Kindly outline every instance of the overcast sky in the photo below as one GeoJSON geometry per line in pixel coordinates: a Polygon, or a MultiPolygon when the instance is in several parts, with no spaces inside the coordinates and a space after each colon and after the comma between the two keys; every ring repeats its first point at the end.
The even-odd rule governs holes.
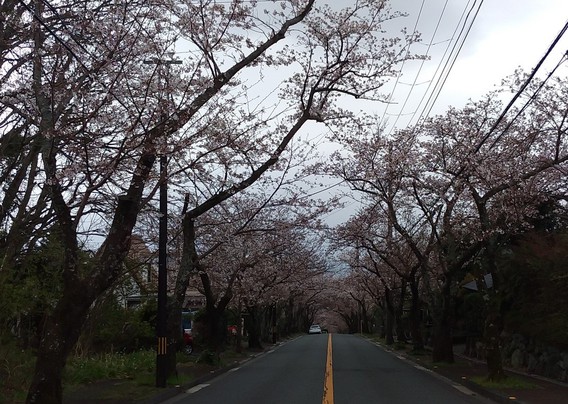
{"type": "MultiPolygon", "coordinates": [[[[428,52],[431,58],[420,67],[420,63],[416,62],[405,65],[393,96],[393,103],[387,108],[385,117],[391,126],[404,127],[408,122],[415,123],[435,85],[451,49],[448,44],[455,43],[463,25],[463,19],[471,8],[468,22],[482,4],[462,48],[432,109],[430,114],[443,113],[449,105],[461,107],[470,99],[476,100],[499,84],[502,79],[513,72],[519,66],[529,72],[534,68],[568,20],[568,0],[420,0],[391,0],[392,9],[409,13],[404,24],[411,30],[416,25],[424,43],[434,43],[429,49],[424,45],[417,45],[412,48],[413,53],[428,52]],[[417,83],[408,97],[412,83],[417,83]]],[[[541,69],[541,76],[549,72],[558,62],[562,54],[568,50],[568,34],[566,34],[541,69]]]]}
{"type": "MultiPolygon", "coordinates": [[[[450,51],[463,24],[460,20],[475,5],[467,21],[471,21],[481,2],[482,4],[461,50],[431,110],[430,115],[443,114],[450,105],[460,108],[464,106],[469,99],[476,100],[499,85],[502,79],[511,74],[520,66],[529,73],[537,65],[568,20],[568,0],[459,0],[391,0],[392,10],[406,11],[409,15],[402,22],[410,31],[415,28],[421,33],[424,44],[435,43],[428,50],[431,60],[422,63],[415,61],[404,66],[393,94],[394,80],[385,89],[385,93],[393,93],[392,104],[387,108],[374,106],[378,115],[387,120],[387,131],[396,123],[397,128],[404,128],[409,122],[416,123],[444,65],[444,53],[450,51]],[[409,91],[415,81],[414,89],[409,96],[409,91]],[[454,39],[450,40],[457,28],[454,39]],[[433,35],[439,22],[439,28],[433,35]]],[[[538,72],[540,77],[544,76],[558,63],[562,54],[568,51],[568,32],[538,72]]],[[[354,200],[347,203],[346,207],[329,215],[326,219],[331,225],[343,222],[351,215],[358,203],[354,200]]],[[[424,53],[428,49],[426,45],[416,45],[411,49],[412,53],[424,53]]],[[[568,77],[568,62],[559,73],[568,77]]],[[[341,0],[345,5],[351,0],[341,0]]],[[[510,101],[512,94],[505,101],[510,101]]],[[[400,26],[391,28],[398,30],[400,26]]]]}

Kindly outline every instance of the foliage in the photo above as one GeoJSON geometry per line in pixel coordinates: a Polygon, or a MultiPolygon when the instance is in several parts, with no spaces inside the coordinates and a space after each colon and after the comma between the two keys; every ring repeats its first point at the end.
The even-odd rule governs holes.
{"type": "Polygon", "coordinates": [[[486,301],[484,300],[483,293],[475,292],[471,293],[466,293],[461,300],[462,300],[462,304],[458,306],[458,317],[463,319],[463,327],[467,336],[476,336],[480,337],[483,333],[484,323],[486,316],[486,301]]]}
{"type": "Polygon", "coordinates": [[[540,342],[562,347],[567,347],[566,336],[568,332],[568,314],[564,308],[568,306],[568,298],[566,292],[568,288],[568,276],[566,275],[568,243],[568,233],[554,233],[532,232],[516,238],[511,245],[509,251],[503,258],[501,264],[504,280],[503,290],[507,313],[505,318],[507,327],[511,332],[516,332],[528,337],[532,337],[540,342]]]}
{"type": "Polygon", "coordinates": [[[52,235],[45,243],[30,251],[24,256],[11,263],[0,272],[0,322],[4,329],[9,329],[18,336],[20,345],[25,348],[32,346],[36,346],[40,324],[42,317],[52,311],[56,299],[62,288],[61,267],[61,252],[62,246],[58,238],[52,235]]]}
{"type": "Polygon", "coordinates": [[[120,306],[112,294],[99,303],[92,312],[84,330],[78,349],[88,352],[115,352],[124,353],[135,352],[141,349],[149,349],[155,345],[155,328],[156,302],[150,301],[136,309],[128,309],[120,306]]]}
{"type": "Polygon", "coordinates": [[[98,380],[115,379],[135,379],[141,374],[152,374],[155,372],[156,360],[156,354],[154,350],[142,350],[126,354],[122,353],[106,353],[93,356],[83,357],[72,357],[69,362],[65,374],[65,382],[69,384],[84,384],[98,380]]]}
{"type": "Polygon", "coordinates": [[[23,349],[19,347],[17,341],[4,328],[0,333],[0,403],[9,403],[17,401],[23,401],[23,395],[29,385],[29,375],[33,372],[35,359],[32,353],[31,349],[23,349]]]}
{"type": "Polygon", "coordinates": [[[491,381],[486,378],[482,377],[473,377],[472,380],[475,383],[483,387],[493,389],[532,389],[538,386],[525,380],[514,376],[508,376],[502,380],[498,381],[491,381]]]}
{"type": "Polygon", "coordinates": [[[219,354],[210,350],[206,349],[200,353],[200,354],[197,360],[197,363],[202,364],[215,366],[219,365],[221,360],[219,354]]]}
{"type": "MultiPolygon", "coordinates": [[[[442,296],[438,319],[448,330],[451,300],[457,278],[494,235],[528,228],[542,201],[565,198],[564,175],[566,167],[566,86],[563,81],[530,83],[536,97],[512,119],[498,117],[502,107],[496,93],[391,136],[368,124],[372,119],[358,109],[386,99],[381,88],[404,61],[423,58],[408,51],[419,34],[387,30],[390,21],[402,16],[383,1],[360,0],[346,7],[305,0],[275,2],[107,1],[59,1],[55,7],[37,1],[5,3],[12,8],[3,40],[0,100],[2,155],[0,174],[2,187],[0,292],[4,294],[0,325],[29,324],[29,335],[41,330],[38,340],[38,365],[29,396],[49,402],[59,402],[61,370],[92,307],[121,277],[135,228],[150,242],[155,241],[157,193],[166,180],[172,196],[171,233],[179,234],[173,312],[180,314],[190,276],[198,273],[208,305],[218,312],[208,318],[215,323],[235,296],[243,305],[267,307],[290,298],[305,311],[303,321],[313,320],[320,306],[314,304],[326,282],[326,264],[298,227],[317,227],[318,218],[327,211],[301,187],[294,188],[284,177],[303,178],[316,172],[313,167],[297,169],[317,142],[309,142],[311,128],[325,123],[332,141],[341,141],[347,150],[335,156],[328,172],[347,181],[367,205],[349,225],[365,243],[348,244],[350,264],[359,265],[360,247],[367,249],[364,264],[377,275],[376,285],[350,288],[351,296],[365,312],[370,301],[391,306],[396,301],[399,318],[405,302],[407,283],[416,309],[421,301],[442,296]],[[256,184],[257,200],[229,202],[256,184]],[[254,221],[278,192],[290,193],[289,198],[275,198],[264,220],[254,221]],[[165,176],[154,167],[162,155],[171,168],[165,176]],[[181,43],[187,48],[174,65],[170,52],[181,43]],[[295,211],[288,222],[281,220],[283,207],[295,211]],[[54,230],[59,241],[44,251],[54,230]],[[87,258],[82,249],[86,243],[95,250],[87,258]],[[269,86],[262,78],[269,76],[276,82],[269,86]],[[389,296],[400,290],[399,301],[389,296]]],[[[119,339],[131,333],[147,336],[149,320],[133,321],[110,301],[89,329],[95,343],[112,349],[131,350],[146,344],[119,339]]],[[[514,89],[523,78],[519,72],[508,82],[514,89]]],[[[172,329],[180,327],[176,317],[172,329]]]]}
{"type": "MultiPolygon", "coordinates": [[[[140,390],[142,386],[155,386],[155,377],[156,355],[155,350],[142,350],[129,353],[108,352],[91,355],[71,356],[65,371],[64,379],[65,389],[71,392],[83,385],[104,381],[121,379],[130,381],[136,391],[131,391],[127,394],[119,391],[115,394],[124,394],[120,398],[128,397],[130,398],[145,393],[140,390]]],[[[17,348],[13,340],[9,344],[6,338],[0,348],[0,403],[24,402],[25,393],[29,385],[29,374],[33,371],[34,359],[31,350],[22,350],[17,348]]],[[[171,382],[174,384],[178,384],[185,379],[180,375],[181,378],[171,382]]],[[[182,355],[180,361],[190,362],[188,358],[182,355]]],[[[193,366],[189,362],[187,366],[193,366]]],[[[152,393],[153,389],[147,392],[152,393]]]]}
{"type": "MultiPolygon", "coordinates": [[[[427,301],[433,321],[433,354],[436,360],[453,361],[452,340],[456,296],[460,290],[460,282],[476,261],[483,261],[483,273],[494,273],[495,290],[503,291],[494,265],[502,240],[540,226],[557,226],[559,221],[549,214],[553,206],[556,213],[566,212],[566,190],[565,174],[568,162],[567,124],[566,79],[556,78],[549,81],[534,80],[530,86],[538,96],[522,108],[509,110],[512,115],[500,116],[502,108],[498,95],[508,90],[503,88],[467,105],[461,109],[451,108],[443,115],[430,118],[412,128],[385,133],[379,122],[375,127],[362,127],[345,134],[345,149],[336,152],[327,167],[328,172],[341,177],[361,198],[361,209],[343,225],[338,227],[336,245],[343,249],[345,260],[354,274],[362,268],[376,275],[386,305],[396,284],[409,286],[414,307],[420,306],[420,301],[427,301]]],[[[543,321],[548,321],[552,327],[565,317],[546,317],[545,304],[530,308],[543,321]]],[[[526,76],[519,71],[503,82],[515,91],[526,76]]],[[[542,280],[535,276],[536,285],[529,294],[543,293],[542,280]]],[[[479,328],[480,318],[476,318],[471,328],[479,328]]],[[[558,286],[562,285],[561,274],[557,272],[558,286]]],[[[528,273],[520,275],[525,280],[528,273]]]]}

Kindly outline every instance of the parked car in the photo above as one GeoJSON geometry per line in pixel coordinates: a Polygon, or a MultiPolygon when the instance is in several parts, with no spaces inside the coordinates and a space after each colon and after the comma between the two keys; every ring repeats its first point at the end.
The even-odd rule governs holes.
{"type": "Polygon", "coordinates": [[[314,324],[310,326],[308,333],[311,334],[321,334],[322,332],[322,330],[320,326],[316,324],[314,324]]]}
{"type": "Polygon", "coordinates": [[[184,329],[183,336],[184,343],[183,352],[189,355],[193,352],[193,341],[192,330],[190,329],[184,329]]]}

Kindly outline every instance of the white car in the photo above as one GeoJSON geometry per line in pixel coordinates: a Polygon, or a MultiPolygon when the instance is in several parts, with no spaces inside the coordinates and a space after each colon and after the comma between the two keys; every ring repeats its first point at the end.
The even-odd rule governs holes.
{"type": "Polygon", "coordinates": [[[322,330],[320,326],[316,324],[312,325],[311,325],[308,332],[310,334],[321,334],[322,332],[322,330]]]}

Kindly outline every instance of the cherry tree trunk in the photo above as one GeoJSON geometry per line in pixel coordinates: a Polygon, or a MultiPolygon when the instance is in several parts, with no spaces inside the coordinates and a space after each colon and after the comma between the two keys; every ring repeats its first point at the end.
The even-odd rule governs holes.
{"type": "Polygon", "coordinates": [[[239,301],[237,313],[237,332],[235,340],[235,350],[238,354],[242,352],[242,338],[243,332],[242,315],[241,302],[239,301]]]}
{"type": "Polygon", "coordinates": [[[203,341],[207,350],[212,354],[216,355],[217,360],[222,349],[226,333],[224,317],[224,308],[210,306],[206,306],[204,315],[200,321],[201,321],[203,336],[203,341]]]}
{"type": "Polygon", "coordinates": [[[418,352],[424,350],[424,342],[422,333],[421,312],[419,292],[418,286],[418,282],[416,280],[412,281],[410,286],[411,290],[411,305],[410,314],[411,330],[413,346],[413,350],[418,352]]]}
{"type": "Polygon", "coordinates": [[[451,299],[450,282],[450,276],[446,274],[446,278],[442,287],[440,299],[440,307],[435,311],[433,333],[433,347],[432,357],[434,362],[454,363],[453,347],[452,330],[452,320],[453,316],[451,299]]]}
{"type": "Polygon", "coordinates": [[[405,334],[405,330],[402,318],[403,314],[404,305],[406,298],[406,283],[404,280],[401,286],[400,296],[398,300],[398,304],[396,305],[395,314],[396,326],[397,342],[408,342],[405,334]]]}
{"type": "Polygon", "coordinates": [[[500,336],[502,328],[502,320],[498,312],[490,312],[488,315],[485,326],[485,338],[486,356],[488,372],[488,380],[493,381],[498,381],[502,380],[506,377],[503,369],[500,344],[501,344],[500,336]]]}
{"type": "Polygon", "coordinates": [[[391,345],[394,344],[394,315],[392,311],[388,310],[387,310],[386,314],[385,325],[385,340],[387,345],[391,345]]]}
{"type": "Polygon", "coordinates": [[[77,288],[77,293],[65,293],[66,299],[61,301],[52,314],[46,316],[43,321],[34,374],[28,392],[26,403],[57,404],[62,403],[62,375],[68,356],[79,338],[83,324],[86,320],[89,308],[95,299],[90,296],[82,293],[82,288],[77,288]]]}
{"type": "Polygon", "coordinates": [[[362,333],[367,334],[371,333],[370,332],[370,327],[369,318],[366,306],[365,305],[361,305],[361,329],[362,333]]]}
{"type": "Polygon", "coordinates": [[[394,306],[392,300],[392,294],[389,289],[385,289],[385,305],[386,309],[385,318],[385,336],[386,344],[390,345],[394,344],[394,306]]]}
{"type": "Polygon", "coordinates": [[[196,272],[196,268],[198,264],[198,258],[195,246],[196,239],[194,221],[192,220],[187,220],[184,222],[182,262],[176,277],[176,281],[174,293],[168,297],[168,303],[167,308],[168,312],[167,331],[167,337],[168,341],[167,348],[167,377],[177,374],[177,363],[176,354],[178,350],[182,348],[183,340],[183,331],[181,327],[182,321],[182,311],[191,274],[196,272]]]}
{"type": "Polygon", "coordinates": [[[261,316],[257,307],[253,306],[254,307],[247,307],[248,315],[245,322],[247,330],[248,338],[248,349],[262,349],[261,336],[261,316]]]}
{"type": "Polygon", "coordinates": [[[506,378],[503,367],[501,351],[501,334],[504,328],[502,312],[502,299],[499,293],[501,284],[500,274],[496,264],[496,260],[498,245],[496,239],[491,239],[488,243],[485,255],[485,260],[486,272],[492,275],[493,287],[488,292],[490,296],[487,315],[484,330],[484,340],[485,344],[488,373],[488,380],[493,381],[499,381],[506,378]]]}

